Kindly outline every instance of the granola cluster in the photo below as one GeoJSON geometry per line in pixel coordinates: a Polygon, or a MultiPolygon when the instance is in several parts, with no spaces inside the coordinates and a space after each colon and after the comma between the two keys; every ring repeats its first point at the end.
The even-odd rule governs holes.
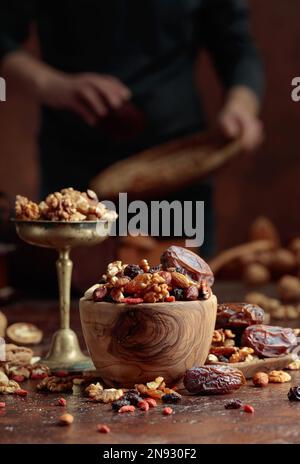
{"type": "Polygon", "coordinates": [[[99,219],[112,221],[116,219],[117,215],[114,211],[108,210],[104,204],[100,202],[95,192],[91,190],[87,190],[87,192],[81,192],[72,188],[65,188],[59,192],[55,192],[48,195],[45,200],[37,204],[31,201],[27,198],[19,195],[16,198],[15,211],[17,219],[24,220],[40,220],[63,221],[70,221],[99,220],[99,219]]]}
{"type": "Polygon", "coordinates": [[[195,281],[175,267],[165,267],[161,264],[152,268],[146,259],[142,259],[139,264],[125,264],[120,261],[115,261],[108,264],[106,272],[102,277],[99,284],[96,284],[85,292],[85,299],[92,299],[96,302],[107,301],[112,302],[133,304],[142,303],[173,302],[177,300],[190,301],[199,299],[203,300],[209,298],[211,294],[211,290],[205,281],[195,281]]]}

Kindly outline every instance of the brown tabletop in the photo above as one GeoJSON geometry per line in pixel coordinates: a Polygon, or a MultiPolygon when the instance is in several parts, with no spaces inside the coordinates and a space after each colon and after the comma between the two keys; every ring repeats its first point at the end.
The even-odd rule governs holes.
{"type": "MultiPolygon", "coordinates": [[[[1,396],[0,401],[6,401],[6,408],[0,411],[0,443],[91,443],[100,444],[110,443],[117,444],[142,443],[151,444],[240,443],[300,443],[300,403],[288,402],[287,395],[290,386],[300,384],[300,372],[292,372],[292,383],[270,385],[263,389],[255,388],[249,384],[233,394],[207,397],[184,396],[180,404],[173,405],[174,414],[170,416],[162,416],[162,405],[145,413],[137,410],[132,414],[120,414],[113,412],[110,406],[98,403],[90,403],[86,398],[69,394],[37,393],[35,389],[36,381],[26,381],[21,385],[30,392],[26,398],[9,395],[1,396]],[[56,421],[65,409],[56,405],[57,399],[62,396],[67,399],[69,412],[74,416],[74,423],[69,427],[58,426],[56,421]],[[255,409],[255,414],[249,414],[239,410],[225,410],[224,405],[230,398],[239,398],[244,403],[251,404],[255,409]],[[96,429],[97,424],[107,424],[112,429],[110,434],[99,434],[96,429]]],[[[10,323],[16,321],[33,321],[46,331],[41,351],[45,351],[50,340],[50,336],[57,326],[57,307],[55,303],[39,302],[21,302],[4,309],[10,323]]],[[[239,285],[223,284],[215,287],[215,291],[220,301],[236,300],[242,297],[244,291],[239,285]]],[[[80,334],[80,326],[77,303],[73,303],[72,312],[72,326],[80,334]]]]}

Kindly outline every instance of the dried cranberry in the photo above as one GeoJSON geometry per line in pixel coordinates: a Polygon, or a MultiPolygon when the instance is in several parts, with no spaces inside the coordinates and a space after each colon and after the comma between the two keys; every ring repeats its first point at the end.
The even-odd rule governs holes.
{"type": "Polygon", "coordinates": [[[171,394],[166,394],[162,396],[162,401],[165,403],[176,403],[180,401],[181,399],[181,395],[177,393],[169,393],[171,394]]]}
{"type": "Polygon", "coordinates": [[[140,266],[133,264],[129,264],[125,267],[124,271],[124,275],[129,277],[132,279],[138,275],[143,273],[143,271],[140,267],[140,266]]]}
{"type": "Polygon", "coordinates": [[[184,290],[179,288],[174,288],[171,293],[172,293],[172,294],[178,302],[179,301],[180,301],[184,299],[184,290]]]}
{"type": "Polygon", "coordinates": [[[122,399],[115,401],[111,403],[112,409],[115,411],[119,411],[119,410],[121,407],[130,405],[130,403],[129,401],[122,398],[122,399]]]}
{"type": "Polygon", "coordinates": [[[240,409],[242,405],[242,402],[240,400],[236,399],[237,400],[231,400],[225,404],[225,409],[240,409]]]}
{"type": "Polygon", "coordinates": [[[296,386],[291,388],[290,389],[287,395],[290,402],[291,401],[300,401],[300,386],[296,386]]]}

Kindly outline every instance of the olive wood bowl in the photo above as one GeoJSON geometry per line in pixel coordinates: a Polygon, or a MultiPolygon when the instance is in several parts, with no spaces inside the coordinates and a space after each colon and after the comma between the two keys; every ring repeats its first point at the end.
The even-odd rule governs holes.
{"type": "Polygon", "coordinates": [[[84,297],[80,301],[80,316],[84,336],[90,355],[99,374],[105,383],[110,386],[132,387],[135,383],[145,383],[153,380],[158,376],[162,376],[168,385],[173,385],[181,380],[186,370],[196,365],[203,365],[208,355],[215,325],[217,306],[217,298],[213,295],[207,300],[160,303],[120,304],[105,302],[95,302],[84,297]]]}

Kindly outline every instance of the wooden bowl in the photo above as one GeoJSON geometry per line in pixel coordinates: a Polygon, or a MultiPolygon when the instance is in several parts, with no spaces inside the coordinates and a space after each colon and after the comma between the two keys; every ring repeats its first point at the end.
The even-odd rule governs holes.
{"type": "Polygon", "coordinates": [[[196,365],[203,365],[208,354],[215,325],[217,305],[217,299],[213,294],[208,300],[167,303],[140,304],[136,305],[118,304],[103,302],[94,302],[85,298],[80,299],[80,314],[84,337],[91,357],[100,376],[107,385],[112,386],[132,387],[137,383],[143,383],[153,380],[158,376],[163,376],[167,384],[172,386],[182,378],[186,370],[196,365]]]}

